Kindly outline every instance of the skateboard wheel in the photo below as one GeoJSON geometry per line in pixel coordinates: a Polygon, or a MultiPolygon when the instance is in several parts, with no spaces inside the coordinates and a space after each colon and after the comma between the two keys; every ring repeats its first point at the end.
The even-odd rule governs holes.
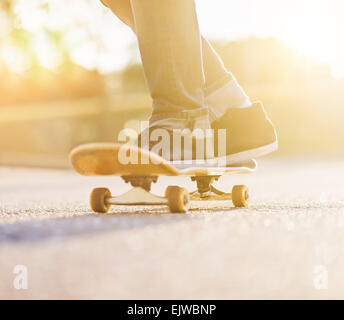
{"type": "Polygon", "coordinates": [[[105,188],[97,188],[92,191],[92,192],[90,196],[90,205],[92,210],[97,213],[106,213],[110,210],[111,205],[106,202],[106,198],[111,198],[111,193],[109,189],[105,188]]]}
{"type": "Polygon", "coordinates": [[[236,185],[238,186],[234,186],[232,190],[232,201],[235,207],[247,207],[248,205],[249,194],[249,190],[247,186],[243,185],[236,185]]]}
{"type": "Polygon", "coordinates": [[[165,196],[168,200],[168,204],[169,208],[172,213],[186,213],[188,210],[190,203],[189,194],[187,190],[183,188],[176,186],[168,186],[165,192],[165,196]]]}

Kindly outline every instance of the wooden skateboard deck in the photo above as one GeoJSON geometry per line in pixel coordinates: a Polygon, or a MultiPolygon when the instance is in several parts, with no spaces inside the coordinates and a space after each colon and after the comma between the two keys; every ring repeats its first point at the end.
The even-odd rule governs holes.
{"type": "Polygon", "coordinates": [[[91,176],[105,175],[122,176],[205,176],[214,175],[251,173],[256,170],[257,164],[255,160],[253,160],[247,164],[235,165],[227,167],[218,167],[215,162],[197,163],[196,162],[183,164],[177,163],[173,165],[159,156],[146,150],[141,149],[134,146],[126,147],[128,152],[131,152],[133,157],[139,161],[135,163],[122,164],[119,160],[119,152],[123,145],[112,143],[92,143],[77,147],[71,153],[70,159],[75,170],[82,175],[91,176]],[[141,159],[150,159],[148,164],[140,163],[141,159]]]}

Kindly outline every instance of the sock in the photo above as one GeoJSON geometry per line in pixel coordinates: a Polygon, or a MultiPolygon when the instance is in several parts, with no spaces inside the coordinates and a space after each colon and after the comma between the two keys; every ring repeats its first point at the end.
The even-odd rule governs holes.
{"type": "Polygon", "coordinates": [[[230,108],[243,108],[250,107],[252,104],[249,98],[246,94],[242,88],[234,78],[232,80],[220,88],[211,93],[207,96],[205,100],[207,105],[209,109],[210,117],[211,122],[215,120],[220,118],[230,108]]]}

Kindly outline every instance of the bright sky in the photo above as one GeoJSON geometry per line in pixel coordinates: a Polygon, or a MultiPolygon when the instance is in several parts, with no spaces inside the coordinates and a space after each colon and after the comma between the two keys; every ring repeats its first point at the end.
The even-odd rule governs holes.
{"type": "MultiPolygon", "coordinates": [[[[328,64],[331,68],[333,75],[337,77],[344,77],[344,0],[196,0],[202,33],[209,38],[216,38],[226,40],[234,40],[250,36],[265,37],[275,37],[291,45],[295,45],[302,53],[318,62],[328,64]]],[[[108,72],[119,69],[126,65],[129,61],[138,59],[138,53],[135,37],[129,29],[125,26],[96,0],[81,1],[77,0],[49,0],[52,8],[48,17],[42,10],[36,10],[37,4],[47,0],[19,0],[20,4],[17,9],[23,26],[34,34],[33,50],[36,52],[42,65],[52,68],[59,60],[54,47],[46,41],[42,28],[48,25],[50,29],[66,30],[66,36],[64,42],[72,54],[73,59],[78,63],[89,68],[96,67],[104,72],[108,72]]],[[[25,64],[25,58],[20,59],[20,54],[9,47],[7,56],[9,61],[13,60],[18,66],[19,61],[25,64]]]]}
{"type": "Polygon", "coordinates": [[[334,76],[344,76],[344,0],[338,0],[236,0],[197,0],[199,18],[202,31],[209,37],[232,39],[236,39],[253,35],[259,37],[275,37],[290,44],[296,45],[305,55],[314,58],[317,62],[329,64],[334,76]]]}

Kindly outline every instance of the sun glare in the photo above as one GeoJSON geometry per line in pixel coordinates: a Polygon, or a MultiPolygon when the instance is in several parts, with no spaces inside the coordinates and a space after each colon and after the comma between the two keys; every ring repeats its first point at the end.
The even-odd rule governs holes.
{"type": "Polygon", "coordinates": [[[249,36],[264,37],[273,37],[295,46],[304,54],[317,62],[329,65],[334,77],[344,77],[344,21],[342,17],[344,10],[344,1],[340,0],[291,0],[287,1],[277,0],[243,0],[239,2],[234,2],[226,0],[219,0],[205,1],[197,0],[199,12],[201,28],[207,36],[225,39],[237,39],[249,36]]]}

